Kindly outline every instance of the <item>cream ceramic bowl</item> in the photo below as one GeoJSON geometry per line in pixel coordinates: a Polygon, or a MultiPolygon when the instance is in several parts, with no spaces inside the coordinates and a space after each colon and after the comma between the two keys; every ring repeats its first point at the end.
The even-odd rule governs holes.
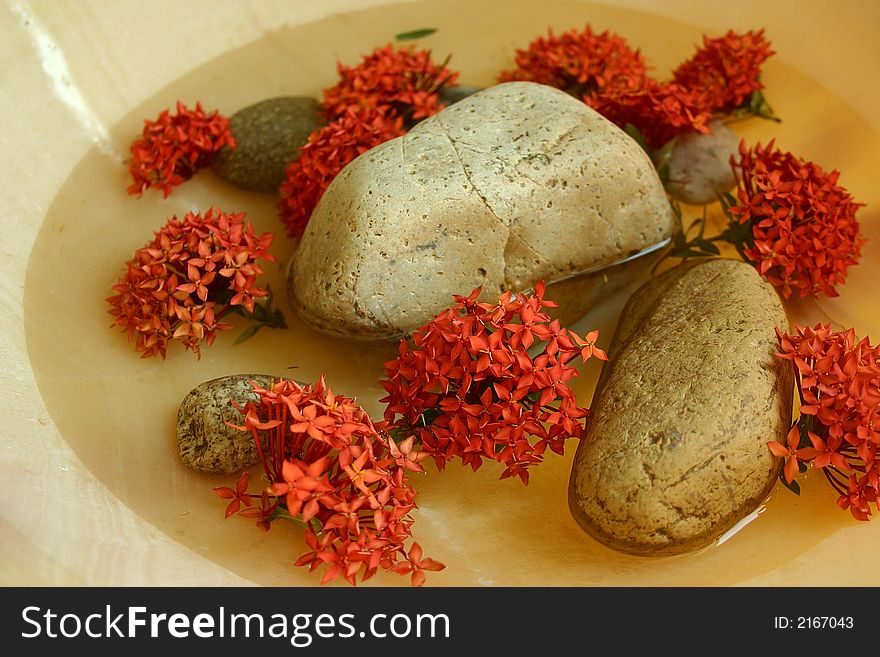
{"type": "MultiPolygon", "coordinates": [[[[350,11],[375,27],[377,21],[388,21],[388,38],[395,34],[394,15],[407,16],[403,29],[424,27],[417,18],[442,14],[446,0],[401,3],[396,9],[383,0],[310,0],[259,2],[154,0],[149,3],[103,1],[69,2],[5,0],[0,8],[0,31],[3,35],[0,105],[4,167],[0,185],[0,205],[6,231],[0,261],[0,355],[4,393],[0,398],[4,439],[0,450],[3,502],[0,510],[1,585],[244,585],[267,582],[220,559],[215,545],[178,539],[165,522],[151,522],[145,505],[125,503],[87,467],[59,430],[34,377],[27,336],[39,319],[24,314],[25,274],[37,234],[57,194],[87,151],[107,145],[112,126],[169,84],[223,53],[303,24],[335,16],[336,25],[348,24],[350,11]]],[[[799,102],[786,101],[790,119],[815,132],[817,144],[826,125],[846,135],[849,126],[835,126],[838,117],[817,112],[828,95],[848,105],[848,116],[877,135],[880,130],[880,87],[874,84],[872,63],[880,61],[880,5],[853,0],[830,3],[818,0],[712,2],[693,0],[620,0],[600,3],[504,2],[470,2],[461,21],[485,20],[491,27],[481,38],[462,45],[462,51],[512,57],[512,47],[526,44],[505,37],[508,29],[523,33],[522,17],[531,16],[528,31],[538,36],[553,19],[551,7],[564,4],[567,15],[582,15],[581,26],[592,19],[640,11],[651,42],[634,43],[651,56],[672,43],[673,36],[650,28],[651,14],[717,34],[728,29],[767,28],[780,63],[806,77],[818,91],[799,102]]],[[[572,548],[563,557],[543,559],[530,574],[509,550],[488,557],[472,544],[473,535],[457,536],[451,515],[448,528],[429,499],[423,512],[433,537],[446,537],[432,552],[450,567],[431,581],[438,584],[515,584],[716,583],[711,574],[685,569],[687,575],[676,580],[677,564],[658,566],[664,577],[639,579],[638,568],[608,557],[613,568],[594,577],[579,577],[578,550],[590,541],[568,520],[572,548]]],[[[724,583],[750,585],[880,585],[880,564],[864,546],[876,546],[880,537],[880,520],[865,526],[841,517],[807,546],[762,567],[727,578],[724,583]],[[827,568],[846,553],[847,568],[827,568]]],[[[878,312],[870,302],[878,268],[874,247],[880,249],[878,209],[869,207],[862,215],[865,231],[872,239],[842,298],[820,304],[822,314],[880,337],[878,312]]],[[[767,549],[797,542],[799,527],[812,521],[794,513],[777,523],[781,535],[767,549]]],[[[878,197],[864,181],[880,175],[876,154],[852,190],[860,200],[878,197]]],[[[61,350],[78,348],[60,325],[41,329],[55,332],[61,350]]],[[[316,584],[318,579],[297,572],[279,583],[316,584]]],[[[331,62],[301,62],[319,80],[331,62]]],[[[522,549],[542,558],[553,550],[522,544],[522,549]]],[[[381,43],[365,42],[348,47],[362,53],[381,43]]],[[[277,555],[281,563],[300,548],[277,555]]],[[[60,269],[58,277],[77,275],[60,269]]],[[[835,154],[834,146],[817,151],[835,154]]],[[[547,494],[539,483],[535,495],[547,494]]],[[[215,522],[223,522],[219,505],[215,522]]]]}

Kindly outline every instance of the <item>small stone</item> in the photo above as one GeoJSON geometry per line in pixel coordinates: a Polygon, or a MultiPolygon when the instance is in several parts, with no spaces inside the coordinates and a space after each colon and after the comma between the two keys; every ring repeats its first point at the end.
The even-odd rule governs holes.
{"type": "Polygon", "coordinates": [[[279,97],[262,101],[238,111],[230,119],[230,129],[236,141],[236,148],[223,147],[212,164],[213,172],[226,182],[251,191],[275,192],[284,179],[287,166],[298,157],[299,150],[306,142],[312,132],[324,125],[319,104],[315,99],[306,97],[279,97]]]}
{"type": "Polygon", "coordinates": [[[706,205],[718,201],[719,194],[731,190],[737,182],[730,164],[730,158],[737,155],[739,140],[734,132],[718,120],[709,124],[711,134],[705,134],[694,132],[679,136],[675,141],[669,162],[669,180],[668,191],[676,199],[685,203],[695,205],[706,205]]]}
{"type": "Polygon", "coordinates": [[[249,382],[253,381],[262,386],[270,385],[273,377],[266,375],[241,375],[226,376],[204,382],[188,393],[179,407],[177,422],[178,449],[183,465],[202,472],[222,474],[233,474],[248,469],[259,462],[259,456],[252,435],[226,425],[227,421],[242,425],[245,419],[230,401],[243,407],[247,402],[258,400],[249,382]]]}

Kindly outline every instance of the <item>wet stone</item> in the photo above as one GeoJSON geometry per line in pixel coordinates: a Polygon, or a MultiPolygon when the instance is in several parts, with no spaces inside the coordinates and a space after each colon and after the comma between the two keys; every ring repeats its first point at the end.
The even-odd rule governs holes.
{"type": "Polygon", "coordinates": [[[297,158],[300,150],[312,132],[324,125],[318,101],[307,97],[277,97],[260,102],[242,109],[230,118],[230,129],[236,141],[236,148],[223,147],[213,162],[212,169],[218,177],[231,184],[250,191],[275,192],[284,179],[287,166],[297,158]]]}
{"type": "Polygon", "coordinates": [[[182,462],[186,467],[203,472],[222,474],[238,473],[251,467],[259,462],[259,455],[252,435],[229,426],[225,422],[243,425],[244,418],[231,401],[243,407],[248,401],[255,401],[259,398],[252,391],[251,380],[264,387],[271,384],[272,377],[267,375],[242,374],[226,376],[204,382],[188,393],[179,407],[177,422],[178,451],[182,462]]]}

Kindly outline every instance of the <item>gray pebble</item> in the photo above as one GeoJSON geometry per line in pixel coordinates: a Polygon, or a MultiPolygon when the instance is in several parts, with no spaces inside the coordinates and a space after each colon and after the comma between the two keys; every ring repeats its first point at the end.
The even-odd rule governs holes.
{"type": "Polygon", "coordinates": [[[244,416],[232,405],[231,399],[241,406],[257,398],[249,382],[255,381],[262,386],[270,386],[273,376],[243,374],[226,376],[204,382],[188,393],[179,407],[177,423],[178,448],[181,460],[185,466],[203,472],[223,474],[231,474],[240,472],[251,467],[259,462],[259,455],[251,434],[225,425],[227,421],[240,425],[244,425],[244,416]]]}
{"type": "Polygon", "coordinates": [[[236,141],[236,148],[223,147],[212,164],[213,173],[230,184],[252,191],[275,192],[284,179],[287,166],[298,157],[299,150],[306,142],[310,134],[324,124],[317,99],[305,97],[279,97],[262,101],[241,110],[230,118],[230,129],[236,141]]]}
{"type": "Polygon", "coordinates": [[[735,133],[719,121],[710,123],[711,134],[704,134],[695,132],[681,135],[676,139],[669,162],[669,175],[670,181],[667,188],[673,198],[692,205],[704,205],[716,202],[720,193],[729,191],[737,184],[730,163],[731,156],[736,156],[739,140],[735,133]]]}

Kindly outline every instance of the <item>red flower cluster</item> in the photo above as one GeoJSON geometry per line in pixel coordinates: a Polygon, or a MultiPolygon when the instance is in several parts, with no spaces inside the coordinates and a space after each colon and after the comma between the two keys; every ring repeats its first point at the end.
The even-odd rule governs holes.
{"type": "Polygon", "coordinates": [[[192,111],[179,101],[176,106],[177,112],[173,117],[167,109],[162,111],[155,121],[146,120],[142,136],[132,143],[129,167],[133,182],[127,190],[130,195],[141,195],[149,186],[162,189],[165,197],[169,196],[172,188],[189,179],[199,169],[209,165],[218,151],[224,146],[236,147],[235,141],[229,128],[229,120],[217,112],[205,113],[198,102],[192,111]]]}
{"type": "Polygon", "coordinates": [[[639,130],[650,149],[658,149],[678,134],[690,131],[708,132],[707,126],[713,111],[728,112],[748,103],[753,92],[764,88],[759,80],[760,66],[772,53],[762,31],[737,34],[731,31],[719,39],[704,38],[704,46],[689,60],[678,67],[671,82],[661,83],[647,75],[647,67],[640,52],[631,48],[622,37],[607,31],[596,35],[588,25],[582,32],[571,30],[556,37],[551,30],[548,37],[539,37],[525,50],[518,50],[516,54],[517,69],[500,74],[500,81],[525,80],[554,86],[581,98],[611,121],[624,128],[629,124],[639,130]]]}
{"type": "Polygon", "coordinates": [[[748,103],[752,94],[764,88],[760,80],[761,64],[774,53],[765,39],[763,30],[753,31],[737,34],[731,30],[722,37],[716,38],[703,37],[703,47],[698,49],[694,56],[677,67],[673,73],[673,80],[684,88],[702,91],[707,102],[707,109],[727,113],[748,103]]]}
{"type": "Polygon", "coordinates": [[[547,37],[538,37],[524,50],[517,50],[515,60],[518,67],[514,70],[502,72],[499,78],[501,82],[524,80],[552,86],[580,97],[590,98],[596,95],[610,91],[635,91],[641,88],[647,79],[647,67],[640,52],[631,48],[623,38],[609,31],[595,33],[587,25],[582,32],[573,29],[556,36],[550,28],[547,37]]]}
{"type": "Polygon", "coordinates": [[[455,84],[458,75],[431,61],[430,52],[411,49],[394,50],[390,44],[371,52],[356,68],[338,64],[340,79],[339,84],[324,91],[323,109],[330,123],[312,134],[297,159],[288,167],[285,180],[280,187],[281,198],[278,205],[280,217],[291,238],[300,238],[314,209],[327,187],[344,167],[363,152],[405,133],[411,121],[431,116],[442,109],[439,92],[445,84],[455,84]]]}
{"type": "Polygon", "coordinates": [[[711,117],[703,93],[689,90],[673,82],[662,84],[648,79],[640,89],[600,95],[588,102],[600,113],[618,126],[625,128],[628,124],[637,127],[649,149],[659,149],[677,135],[688,131],[709,132],[708,123],[711,117]]]}
{"type": "Polygon", "coordinates": [[[252,383],[259,400],[239,409],[244,415],[244,425],[235,427],[252,434],[270,485],[262,494],[259,508],[247,492],[247,477],[243,474],[235,489],[222,487],[214,490],[221,498],[232,499],[226,513],[256,518],[262,529],[283,514],[305,526],[305,540],[309,548],[295,563],[315,570],[324,565],[323,584],[341,576],[351,584],[371,578],[380,568],[400,574],[410,574],[415,587],[424,584],[426,571],[441,571],[445,566],[422,555],[422,548],[414,542],[407,553],[403,544],[410,539],[416,493],[408,482],[407,471],[421,472],[422,453],[414,449],[412,438],[397,445],[387,434],[378,430],[356,400],[332,393],[322,378],[312,387],[281,379],[266,389],[252,383]]]}
{"type": "Polygon", "coordinates": [[[335,86],[325,90],[322,107],[329,121],[333,121],[353,107],[364,107],[387,108],[408,122],[431,116],[443,108],[438,93],[443,86],[455,84],[458,74],[447,69],[444,64],[437,65],[432,62],[430,51],[405,48],[395,51],[390,43],[368,54],[359,65],[350,68],[338,62],[339,82],[335,86]]]}
{"type": "Polygon", "coordinates": [[[733,165],[738,174],[737,199],[729,198],[724,208],[731,220],[749,228],[738,248],[781,293],[787,300],[795,291],[801,296],[824,294],[837,297],[836,286],[845,282],[848,267],[857,263],[865,240],[861,235],[856,213],[861,204],[854,202],[847,190],[837,184],[839,175],[837,171],[826,173],[820,166],[775,148],[772,140],[766,147],[758,145],[750,149],[742,141],[739,148],[741,159],[733,165]]]}
{"type": "Polygon", "coordinates": [[[404,435],[415,435],[441,468],[456,456],[476,470],[486,457],[506,466],[501,478],[518,476],[528,484],[528,467],[541,461],[546,447],[561,455],[565,438],[581,436],[587,410],[578,406],[575,396],[567,382],[579,373],[569,362],[579,355],[586,361],[591,355],[606,361],[605,353],[595,346],[596,330],[583,339],[551,318],[542,310],[557,305],[544,298],[544,283],[536,285],[534,294],[503,294],[497,303],[477,303],[480,287],[467,297],[455,296],[456,304],[414,333],[412,346],[405,340],[401,341],[398,359],[386,363],[385,429],[404,435]]]}
{"type": "Polygon", "coordinates": [[[159,355],[164,359],[168,342],[175,339],[199,355],[199,343],[212,344],[218,331],[231,328],[219,320],[231,307],[241,306],[253,314],[254,299],[267,296],[267,291],[256,286],[256,279],[263,272],[257,260],[276,261],[268,251],[273,239],[271,232],[256,236],[252,226],[244,221],[244,213],[227,213],[211,208],[203,215],[190,212],[181,221],[174,215],[146,246],[137,250],[125,273],[113,287],[116,294],[108,298],[116,325],[127,331],[130,340],[136,336],[136,349],[144,357],[159,355]]]}
{"type": "Polygon", "coordinates": [[[880,439],[880,346],[872,347],[867,338],[857,342],[854,331],[832,331],[830,325],[819,324],[812,328],[797,327],[795,336],[777,332],[781,351],[778,356],[793,362],[801,399],[801,415],[812,419],[811,430],[804,430],[806,441],[799,435],[798,424],[793,427],[786,447],[775,441],[767,444],[774,454],[786,458],[785,477],[791,483],[801,462],[810,462],[822,470],[830,484],[839,493],[838,506],[849,510],[857,520],[867,520],[871,514],[870,504],[877,506],[880,493],[880,461],[877,456],[880,439]]]}
{"type": "Polygon", "coordinates": [[[385,107],[362,107],[352,106],[331,123],[311,134],[299,157],[288,166],[285,179],[280,188],[281,198],[278,204],[281,219],[290,237],[300,238],[314,209],[327,187],[344,167],[362,153],[389,140],[404,134],[402,119],[385,107]]]}

